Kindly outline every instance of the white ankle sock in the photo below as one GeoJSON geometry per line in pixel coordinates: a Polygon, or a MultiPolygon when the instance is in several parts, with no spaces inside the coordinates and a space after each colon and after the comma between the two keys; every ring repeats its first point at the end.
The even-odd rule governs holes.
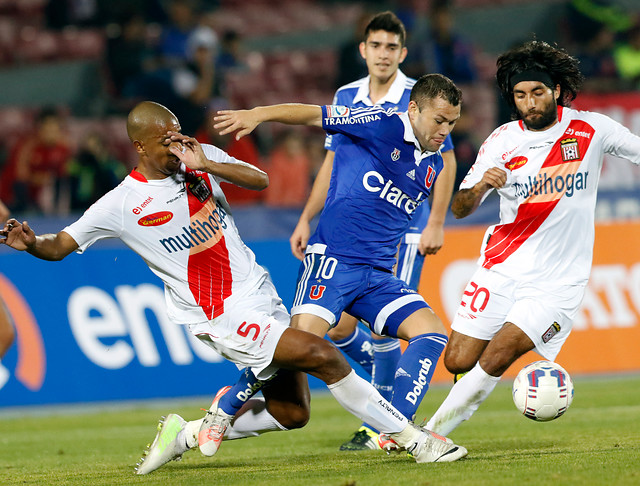
{"type": "Polygon", "coordinates": [[[477,362],[475,367],[454,384],[447,397],[425,427],[438,434],[446,436],[464,421],[468,420],[494,389],[500,378],[488,375],[477,362]]]}
{"type": "Polygon", "coordinates": [[[203,419],[198,419],[200,420],[189,421],[182,430],[179,434],[183,434],[182,438],[178,437],[186,442],[186,446],[189,450],[198,446],[198,438],[199,432],[203,419]]]}
{"type": "Polygon", "coordinates": [[[405,429],[408,423],[407,419],[403,416],[387,401],[381,395],[370,383],[359,377],[353,369],[345,378],[327,387],[343,408],[380,431],[388,434],[400,432],[405,429]]]}
{"type": "Polygon", "coordinates": [[[232,423],[227,429],[223,440],[231,440],[258,436],[264,433],[272,431],[283,431],[288,429],[282,426],[267,410],[264,398],[260,397],[251,399],[248,403],[252,405],[251,408],[236,416],[232,423]]]}

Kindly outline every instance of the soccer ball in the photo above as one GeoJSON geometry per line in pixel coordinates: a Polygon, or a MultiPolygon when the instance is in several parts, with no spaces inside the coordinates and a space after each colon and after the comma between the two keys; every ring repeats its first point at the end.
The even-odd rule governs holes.
{"type": "Polygon", "coordinates": [[[520,371],[514,381],[512,391],[514,403],[518,409],[525,417],[538,421],[549,421],[555,419],[564,414],[572,402],[574,391],[573,385],[570,375],[559,364],[548,361],[537,361],[526,366],[520,371]]]}

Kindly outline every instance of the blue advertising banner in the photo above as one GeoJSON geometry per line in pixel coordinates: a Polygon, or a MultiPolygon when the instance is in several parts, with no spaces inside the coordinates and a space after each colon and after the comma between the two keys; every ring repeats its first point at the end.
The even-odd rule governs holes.
{"type": "MultiPolygon", "coordinates": [[[[206,395],[235,380],[238,375],[237,368],[192,336],[185,327],[171,323],[166,316],[162,283],[133,251],[121,247],[91,248],[83,255],[72,254],[61,262],[44,262],[24,253],[6,251],[0,252],[0,292],[16,326],[16,342],[0,363],[0,407],[22,405],[206,395]]],[[[269,270],[285,304],[289,307],[293,299],[298,263],[289,250],[288,241],[251,243],[259,262],[269,270]]],[[[323,386],[318,380],[312,380],[312,386],[323,386]]]]}

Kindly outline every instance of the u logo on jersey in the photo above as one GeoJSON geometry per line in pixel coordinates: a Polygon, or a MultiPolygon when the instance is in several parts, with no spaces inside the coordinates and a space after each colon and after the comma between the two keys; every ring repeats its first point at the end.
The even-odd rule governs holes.
{"type": "Polygon", "coordinates": [[[323,294],[326,289],[326,286],[322,285],[312,285],[310,291],[309,295],[310,299],[315,300],[317,300],[321,298],[323,294]]]}
{"type": "Polygon", "coordinates": [[[425,179],[425,185],[427,189],[430,189],[435,179],[436,173],[435,169],[432,168],[434,167],[429,166],[427,172],[425,179]]]}

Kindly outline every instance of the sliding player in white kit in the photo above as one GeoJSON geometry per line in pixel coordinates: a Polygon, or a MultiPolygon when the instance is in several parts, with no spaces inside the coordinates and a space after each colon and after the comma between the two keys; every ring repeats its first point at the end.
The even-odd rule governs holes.
{"type": "MultiPolygon", "coordinates": [[[[99,200],[77,221],[56,234],[36,236],[27,223],[9,219],[0,233],[2,243],[45,260],[61,260],[74,251],[81,253],[101,238],[118,238],[142,257],[156,275],[164,282],[168,313],[173,322],[186,325],[202,341],[239,366],[250,368],[259,380],[278,374],[263,387],[264,400],[250,400],[232,423],[233,416],[214,415],[233,438],[254,436],[267,431],[303,427],[309,419],[309,392],[304,371],[323,380],[341,405],[359,418],[374,424],[413,454],[417,462],[450,462],[466,455],[466,450],[411,423],[379,394],[371,384],[356,375],[340,352],[327,341],[312,334],[289,327],[289,316],[265,270],[256,264],[254,255],[240,239],[219,181],[223,180],[254,189],[263,189],[268,183],[267,175],[255,167],[235,159],[210,144],[202,146],[193,138],[181,134],[178,120],[168,109],[156,103],[142,102],[129,113],[127,131],[138,155],[138,165],[122,183],[99,200]],[[234,427],[243,430],[232,434],[234,427]]],[[[145,475],[197,446],[203,420],[185,422],[179,415],[171,414],[162,423],[148,453],[135,471],[145,475]]]]}
{"type": "Polygon", "coordinates": [[[496,129],[483,145],[476,160],[453,199],[452,210],[457,218],[465,217],[476,209],[491,190],[496,189],[500,197],[500,224],[489,227],[484,238],[478,268],[466,288],[454,320],[443,362],[451,373],[468,373],[458,380],[443,403],[427,424],[427,428],[446,435],[473,414],[494,388],[500,377],[515,360],[532,349],[548,360],[554,361],[571,330],[572,322],[582,301],[591,268],[594,237],[594,215],[597,187],[604,154],[613,154],[640,165],[640,138],[618,123],[601,114],[570,109],[569,104],[577,95],[583,79],[577,60],[562,50],[540,41],[532,41],[504,53],[497,61],[497,81],[503,95],[519,118],[496,129]]]}

